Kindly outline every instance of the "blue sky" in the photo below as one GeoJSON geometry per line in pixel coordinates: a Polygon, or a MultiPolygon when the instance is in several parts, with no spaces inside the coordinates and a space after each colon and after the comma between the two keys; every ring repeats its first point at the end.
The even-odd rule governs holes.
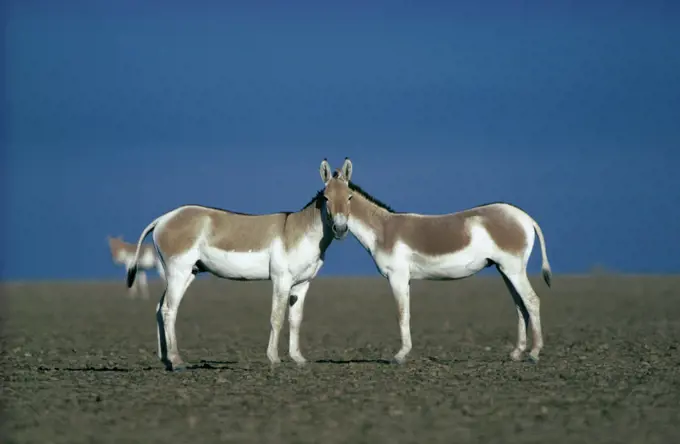
{"type": "MultiPolygon", "coordinates": [[[[105,237],[110,233],[134,242],[150,220],[179,205],[194,203],[253,213],[300,209],[321,186],[317,165],[326,156],[335,168],[349,155],[354,163],[354,181],[399,211],[447,213],[490,201],[508,201],[525,209],[541,224],[555,273],[581,273],[598,263],[617,271],[635,273],[679,273],[680,163],[680,8],[670,2],[560,3],[490,1],[472,6],[454,2],[372,2],[370,7],[360,3],[274,2],[191,2],[191,7],[177,3],[80,1],[59,2],[15,0],[7,2],[3,149],[4,203],[1,275],[3,279],[122,278],[122,270],[111,263],[105,237]]],[[[321,275],[377,274],[371,260],[353,238],[332,245],[321,275]]],[[[538,272],[541,256],[535,248],[529,271],[538,272]]]]}

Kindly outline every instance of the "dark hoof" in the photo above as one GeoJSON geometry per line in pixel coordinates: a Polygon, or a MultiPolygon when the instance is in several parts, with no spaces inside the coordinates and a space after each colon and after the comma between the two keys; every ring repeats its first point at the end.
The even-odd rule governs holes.
{"type": "Polygon", "coordinates": [[[183,372],[188,370],[188,366],[186,364],[182,363],[183,364],[179,364],[173,365],[172,370],[174,372],[183,372]]]}
{"type": "Polygon", "coordinates": [[[164,362],[166,371],[171,372],[182,372],[188,370],[188,366],[184,363],[174,364],[168,361],[164,362]]]}

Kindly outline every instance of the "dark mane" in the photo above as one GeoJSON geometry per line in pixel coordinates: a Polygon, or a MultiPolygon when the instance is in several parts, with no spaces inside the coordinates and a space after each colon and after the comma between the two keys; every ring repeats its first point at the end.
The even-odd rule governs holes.
{"type": "Polygon", "coordinates": [[[358,185],[350,181],[349,183],[349,187],[352,191],[357,192],[369,201],[391,213],[396,213],[390,206],[381,201],[369,194],[365,191],[358,185]]]}
{"type": "Polygon", "coordinates": [[[319,208],[322,201],[323,191],[324,190],[319,190],[315,195],[302,209],[308,208],[311,205],[316,203],[316,207],[319,208]]]}

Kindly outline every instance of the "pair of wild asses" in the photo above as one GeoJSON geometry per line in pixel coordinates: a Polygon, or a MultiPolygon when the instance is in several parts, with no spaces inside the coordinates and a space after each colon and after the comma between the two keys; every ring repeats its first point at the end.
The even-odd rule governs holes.
{"type": "Polygon", "coordinates": [[[280,362],[278,350],[279,336],[287,305],[289,309],[290,340],[289,352],[292,359],[299,364],[306,362],[299,349],[299,332],[305,299],[312,279],[316,276],[324,261],[325,252],[334,239],[343,239],[350,231],[371,255],[379,271],[388,281],[397,302],[402,345],[394,360],[403,364],[411,348],[409,291],[411,279],[447,280],[468,277],[491,265],[496,265],[513,297],[518,312],[518,337],[516,347],[511,353],[512,360],[520,360],[527,347],[527,327],[531,325],[533,337],[530,359],[537,362],[543,344],[540,316],[540,301],[527,276],[526,267],[537,233],[541,247],[543,276],[549,287],[551,275],[542,231],[534,219],[517,207],[503,203],[493,203],[446,215],[427,215],[395,212],[351,182],[353,163],[347,157],[341,168],[333,172],[325,158],[320,164],[320,173],[324,186],[306,206],[297,212],[250,215],[195,205],[181,206],[157,218],[142,231],[127,277],[128,288],[134,283],[142,241],[152,230],[154,243],[165,270],[167,286],[157,308],[158,338],[158,355],[169,371],[186,367],[179,352],[175,331],[176,316],[181,299],[198,273],[209,272],[221,278],[240,280],[271,280],[273,287],[270,334],[267,355],[272,364],[280,362]]]}

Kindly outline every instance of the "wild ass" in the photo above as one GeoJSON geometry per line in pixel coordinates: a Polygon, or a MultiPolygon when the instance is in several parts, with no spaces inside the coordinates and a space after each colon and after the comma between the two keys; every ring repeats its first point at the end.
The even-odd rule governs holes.
{"type": "MultiPolygon", "coordinates": [[[[144,299],[148,299],[149,294],[148,289],[146,271],[156,269],[160,277],[164,280],[165,278],[163,267],[157,255],[153,245],[142,245],[137,263],[138,273],[139,277],[137,283],[130,288],[130,293],[132,296],[136,295],[138,287],[141,287],[141,294],[144,299]]],[[[122,236],[114,237],[108,236],[107,239],[114,264],[125,265],[127,275],[135,259],[136,245],[129,243],[122,240],[122,236]]]]}
{"type": "Polygon", "coordinates": [[[152,231],[154,243],[164,264],[167,278],[166,289],[157,307],[158,355],[168,370],[180,370],[185,366],[179,352],[175,329],[177,311],[184,294],[198,273],[208,272],[225,279],[250,281],[259,280],[272,280],[273,291],[270,321],[271,326],[267,355],[269,360],[275,364],[280,362],[278,350],[279,336],[288,301],[289,307],[289,355],[298,364],[306,363],[299,347],[299,332],[305,299],[311,280],[316,276],[324,261],[325,253],[333,239],[343,239],[347,234],[349,190],[348,183],[351,173],[351,161],[346,159],[340,171],[334,177],[328,162],[324,159],[319,168],[325,186],[307,205],[297,212],[282,212],[270,214],[252,215],[196,205],[181,206],[159,217],[145,228],[140,237],[134,262],[128,274],[128,286],[133,284],[137,270],[135,266],[143,239],[152,231]]]}
{"type": "Polygon", "coordinates": [[[520,360],[527,347],[527,329],[530,321],[533,334],[533,342],[529,357],[534,361],[538,360],[543,344],[540,316],[540,301],[527,276],[526,269],[537,232],[541,247],[543,279],[550,288],[551,272],[542,231],[536,221],[521,209],[506,203],[492,203],[445,215],[426,215],[411,213],[398,213],[371,196],[351,181],[348,186],[353,191],[348,226],[350,231],[371,255],[380,273],[388,279],[397,304],[402,345],[394,360],[403,364],[412,347],[410,328],[410,281],[414,279],[425,280],[453,280],[468,277],[491,265],[496,265],[515,302],[518,318],[518,337],[516,347],[510,355],[513,360],[520,360]]]}

